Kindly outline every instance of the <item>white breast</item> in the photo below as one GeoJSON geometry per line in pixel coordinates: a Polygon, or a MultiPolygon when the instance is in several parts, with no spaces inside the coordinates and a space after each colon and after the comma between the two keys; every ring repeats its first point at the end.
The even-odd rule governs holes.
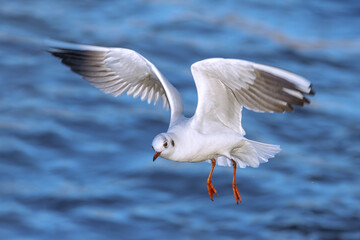
{"type": "Polygon", "coordinates": [[[201,133],[195,128],[191,127],[191,119],[188,119],[168,130],[168,132],[175,141],[175,147],[174,151],[170,154],[166,156],[161,156],[169,160],[183,162],[197,162],[204,161],[209,159],[218,157],[222,155],[225,156],[230,157],[231,150],[239,144],[243,138],[241,135],[225,128],[222,129],[222,131],[209,133],[201,133]]]}

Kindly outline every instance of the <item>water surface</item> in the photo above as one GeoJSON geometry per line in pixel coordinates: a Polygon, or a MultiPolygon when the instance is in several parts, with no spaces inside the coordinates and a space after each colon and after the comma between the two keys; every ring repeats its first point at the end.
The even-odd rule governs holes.
{"type": "Polygon", "coordinates": [[[234,1],[120,1],[24,1],[2,1],[0,12],[0,216],[0,239],[247,239],[360,239],[360,174],[359,79],[360,35],[359,20],[360,2],[356,1],[234,1]],[[213,183],[219,194],[212,203],[207,195],[206,180],[210,167],[208,163],[184,164],[159,159],[153,164],[151,142],[156,134],[167,129],[169,112],[125,96],[117,98],[103,94],[62,65],[39,45],[39,41],[48,38],[88,44],[131,48],[139,52],[155,64],[182,94],[186,113],[190,117],[196,108],[196,92],[189,66],[196,61],[210,57],[242,58],[291,70],[311,80],[317,93],[310,105],[289,114],[260,114],[244,110],[243,125],[249,139],[281,145],[283,151],[274,159],[256,169],[246,168],[238,171],[237,181],[243,202],[236,206],[231,187],[232,168],[215,167],[213,183]]]}

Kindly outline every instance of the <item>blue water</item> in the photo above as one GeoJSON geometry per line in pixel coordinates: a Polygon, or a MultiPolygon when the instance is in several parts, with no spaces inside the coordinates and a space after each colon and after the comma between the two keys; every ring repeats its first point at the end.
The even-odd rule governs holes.
{"type": "Polygon", "coordinates": [[[102,1],[98,0],[70,1],[13,0],[0,3],[0,239],[268,239],[360,239],[360,79],[360,1],[305,1],[301,0],[211,1],[102,1]],[[136,50],[152,61],[181,92],[187,115],[192,115],[196,106],[196,91],[189,68],[193,62],[210,57],[242,58],[291,70],[311,80],[317,94],[311,98],[312,104],[293,113],[279,114],[260,114],[244,110],[243,125],[250,139],[281,145],[283,150],[277,157],[255,169],[239,169],[237,177],[238,185],[243,202],[236,206],[231,187],[232,168],[215,167],[213,183],[218,192],[214,202],[210,201],[206,186],[210,165],[206,163],[186,164],[159,159],[153,164],[151,142],[156,134],[167,129],[169,112],[125,96],[115,98],[104,94],[81,79],[44,50],[40,43],[44,38],[98,45],[124,47],[136,50]]]}

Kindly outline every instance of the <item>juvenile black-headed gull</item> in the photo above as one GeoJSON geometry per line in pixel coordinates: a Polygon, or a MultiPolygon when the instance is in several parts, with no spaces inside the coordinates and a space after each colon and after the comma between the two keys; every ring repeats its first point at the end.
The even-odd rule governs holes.
{"type": "Polygon", "coordinates": [[[194,162],[209,161],[212,165],[207,181],[207,185],[209,196],[213,201],[213,194],[217,192],[212,184],[211,179],[215,165],[233,166],[233,179],[232,186],[236,202],[242,201],[236,183],[236,167],[243,168],[247,166],[256,167],[274,157],[280,150],[279,146],[252,141],[247,139],[241,124],[241,114],[243,106],[257,112],[276,112],[293,111],[292,105],[301,106],[310,101],[303,95],[313,93],[310,82],[295,74],[276,68],[243,60],[217,58],[207,59],[194,63],[191,68],[198,94],[198,103],[195,114],[190,118],[186,118],[183,113],[183,106],[180,94],[175,88],[159,71],[151,62],[135,51],[123,48],[109,48],[52,41],[48,43],[50,53],[59,58],[76,73],[80,74],[84,79],[107,94],[111,94],[116,97],[124,93],[146,100],[155,104],[161,99],[165,108],[171,108],[171,114],[169,127],[166,133],[160,133],[153,139],[152,146],[155,152],[153,162],[159,156],[169,160],[181,162],[194,162]]]}

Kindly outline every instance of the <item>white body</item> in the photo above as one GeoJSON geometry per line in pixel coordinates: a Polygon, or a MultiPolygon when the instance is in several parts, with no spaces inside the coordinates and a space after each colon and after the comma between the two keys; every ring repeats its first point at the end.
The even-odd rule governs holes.
{"type": "Polygon", "coordinates": [[[156,150],[161,152],[161,157],[170,160],[180,162],[199,162],[212,159],[213,158],[217,160],[217,164],[221,166],[232,166],[231,158],[237,162],[237,166],[243,168],[247,166],[258,167],[260,163],[266,162],[277,153],[280,151],[280,146],[260,143],[246,139],[243,135],[236,132],[226,127],[210,128],[208,129],[218,129],[211,132],[204,132],[199,129],[194,121],[194,117],[189,119],[184,117],[180,119],[176,124],[169,128],[166,134],[160,134],[160,143],[157,143],[157,138],[154,139],[153,146],[157,146],[156,150]],[[162,146],[163,141],[163,135],[174,141],[177,144],[169,151],[162,146]]]}
{"type": "Polygon", "coordinates": [[[276,68],[243,60],[215,58],[203,60],[193,64],[191,68],[198,94],[198,104],[195,114],[189,119],[184,117],[181,97],[178,92],[153,64],[135,51],[122,48],[109,48],[65,43],[51,41],[49,51],[54,55],[61,58],[63,63],[71,67],[73,71],[81,75],[89,82],[106,93],[116,96],[126,93],[155,104],[161,99],[165,108],[171,107],[171,117],[168,132],[159,134],[155,137],[152,144],[157,156],[160,156],[169,160],[181,162],[198,162],[215,158],[218,165],[231,166],[230,158],[236,161],[238,167],[257,167],[280,151],[279,146],[255,142],[245,138],[245,132],[241,126],[242,106],[258,112],[276,112],[293,111],[292,105],[301,106],[308,101],[303,94],[312,94],[311,85],[309,81],[295,74],[276,68]]]}
{"type": "Polygon", "coordinates": [[[176,145],[173,151],[167,154],[162,154],[161,156],[170,160],[182,162],[198,162],[222,156],[230,157],[230,153],[232,149],[241,144],[244,139],[241,135],[228,129],[223,129],[223,131],[209,133],[200,131],[194,123],[193,118],[188,119],[184,118],[175,125],[170,128],[166,133],[175,141],[176,145]]]}

